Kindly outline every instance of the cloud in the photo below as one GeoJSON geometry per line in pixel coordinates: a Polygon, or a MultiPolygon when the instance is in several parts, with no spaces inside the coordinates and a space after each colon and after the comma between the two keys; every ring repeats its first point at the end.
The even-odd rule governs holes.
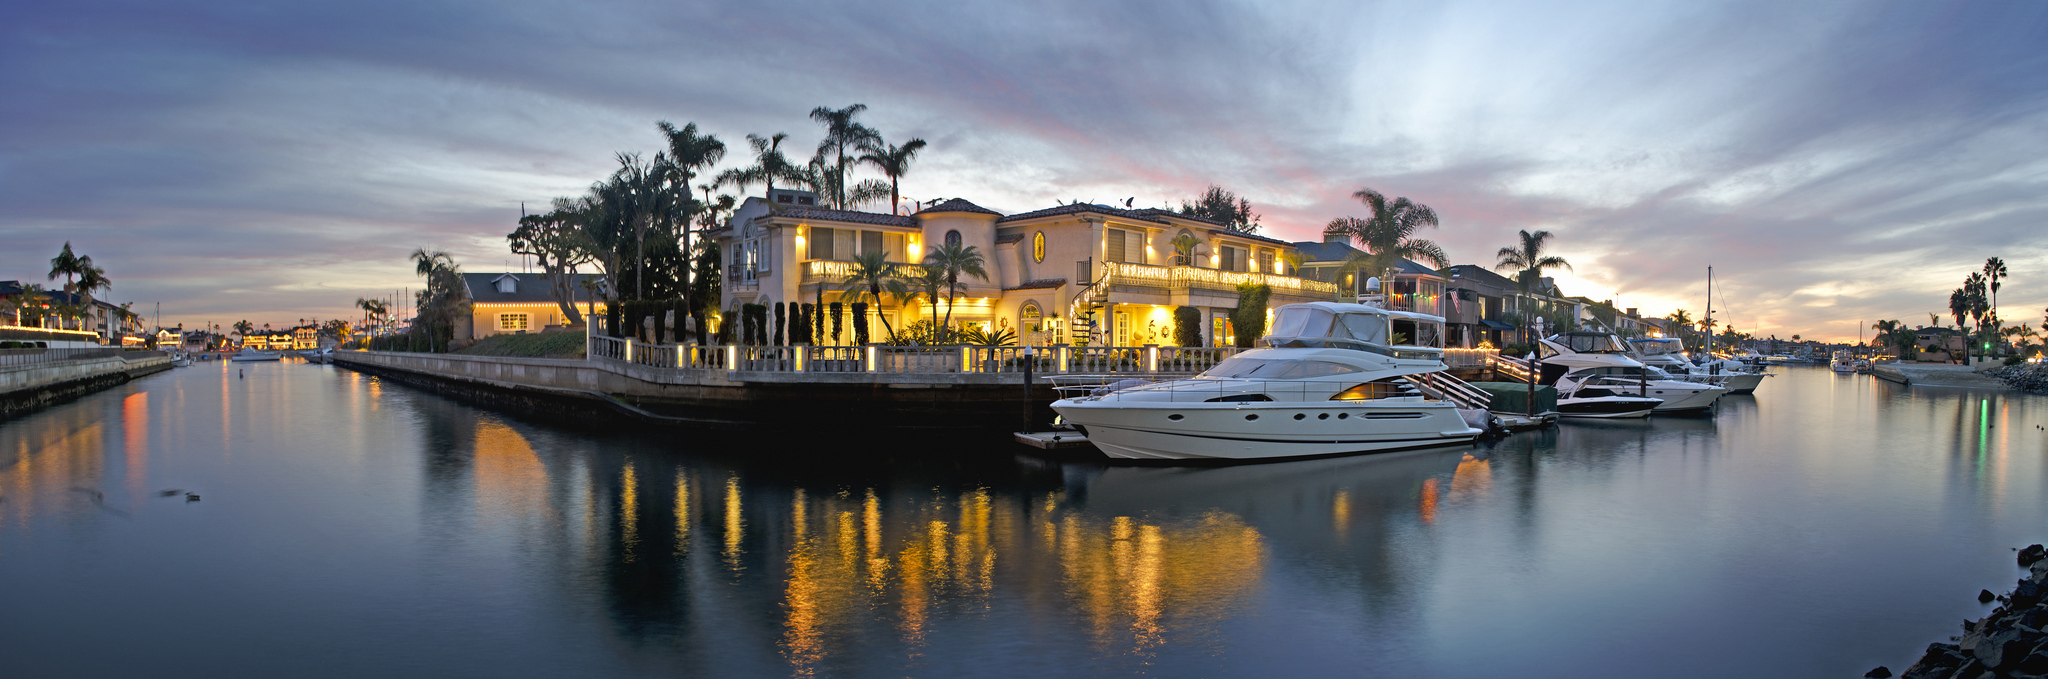
{"type": "Polygon", "coordinates": [[[609,171],[614,151],[656,151],[655,120],[692,121],[736,145],[744,134],[787,131],[798,154],[816,142],[810,107],[868,103],[867,121],[895,140],[918,136],[932,143],[903,185],[910,198],[963,197],[1009,212],[1070,199],[1169,205],[1216,182],[1252,199],[1274,235],[1310,240],[1330,218],[1360,213],[1350,193],[1364,186],[1436,206],[1453,259],[1484,264],[1521,229],[1548,229],[1577,270],[1561,276],[1571,291],[1660,314],[1680,305],[1701,312],[1705,266],[1717,267],[1717,311],[1764,334],[1852,337],[1854,324],[1945,309],[1946,293],[1987,256],[2004,256],[2015,272],[2000,302],[2010,309],[2048,306],[2038,274],[2048,263],[2039,235],[2048,170],[2048,50],[2039,41],[2048,11],[2039,5],[1699,3],[1075,3],[986,6],[954,3],[433,3],[71,3],[0,10],[0,239],[0,278],[36,278],[65,239],[110,269],[120,301],[165,302],[167,319],[245,316],[260,323],[349,314],[353,298],[417,283],[402,257],[416,246],[445,248],[477,270],[509,261],[501,243],[520,207],[576,193],[609,171]]]}

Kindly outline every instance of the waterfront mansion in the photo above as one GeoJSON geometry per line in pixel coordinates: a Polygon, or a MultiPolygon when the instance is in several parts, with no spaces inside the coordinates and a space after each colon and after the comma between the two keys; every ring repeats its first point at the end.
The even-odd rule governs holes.
{"type": "MultiPolygon", "coordinates": [[[[961,199],[946,200],[907,216],[821,208],[811,192],[777,189],[763,197],[748,197],[724,227],[712,231],[727,265],[720,308],[750,304],[851,302],[855,296],[842,291],[854,257],[878,250],[912,277],[929,246],[944,243],[970,245],[983,254],[988,281],[964,277],[950,312],[954,325],[1015,332],[1022,344],[1174,345],[1173,311],[1182,305],[1199,309],[1205,344],[1228,344],[1233,332],[1227,316],[1238,304],[1238,283],[1264,283],[1272,287],[1269,308],[1297,302],[1337,300],[1337,285],[1300,276],[1289,261],[1300,261],[1292,243],[1230,230],[1206,220],[1159,209],[1128,210],[1093,204],[1072,204],[1006,216],[961,199]]],[[[883,331],[877,315],[899,328],[934,314],[930,300],[887,297],[868,314],[878,342],[883,331]]],[[[936,314],[943,317],[949,309],[942,290],[936,314]]]]}

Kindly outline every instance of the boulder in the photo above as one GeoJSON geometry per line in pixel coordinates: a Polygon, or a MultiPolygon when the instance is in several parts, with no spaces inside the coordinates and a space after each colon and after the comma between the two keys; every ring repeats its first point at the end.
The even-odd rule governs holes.
{"type": "Polygon", "coordinates": [[[1888,667],[1880,665],[1869,671],[1863,676],[1867,679],[1885,679],[1893,676],[1888,667]]]}
{"type": "Polygon", "coordinates": [[[1901,679],[1946,679],[1967,661],[1955,644],[1934,643],[1929,645],[1924,655],[1901,674],[1901,679]]]}
{"type": "Polygon", "coordinates": [[[1996,595],[1987,589],[1981,589],[1977,599],[1981,603],[1988,603],[1996,599],[1997,595],[1996,595]]]}
{"type": "Polygon", "coordinates": [[[2018,552],[2017,559],[2019,566],[2026,568],[2048,557],[2048,548],[2041,544],[2033,544],[2022,549],[2018,552]]]}
{"type": "Polygon", "coordinates": [[[1974,646],[1965,647],[1969,654],[1986,667],[1992,669],[1999,669],[2018,664],[2028,653],[2032,646],[2022,630],[2014,628],[1991,631],[1978,637],[1974,646]]]}

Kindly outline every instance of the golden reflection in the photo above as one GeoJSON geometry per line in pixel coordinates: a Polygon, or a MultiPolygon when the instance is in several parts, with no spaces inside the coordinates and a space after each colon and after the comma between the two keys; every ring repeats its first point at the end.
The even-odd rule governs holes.
{"type": "Polygon", "coordinates": [[[548,472],[527,440],[515,430],[499,421],[488,418],[478,418],[476,422],[473,472],[476,503],[482,515],[502,519],[540,519],[550,513],[548,472]]]}
{"type": "Polygon", "coordinates": [[[144,492],[148,465],[148,392],[137,392],[124,397],[121,407],[121,414],[124,449],[125,474],[129,491],[139,494],[144,492]]]}
{"type": "Polygon", "coordinates": [[[1421,487],[1419,509],[1421,521],[1426,524],[1433,524],[1439,500],[1439,483],[1437,478],[1429,478],[1424,481],[1421,487]]]}
{"type": "Polygon", "coordinates": [[[621,543],[623,550],[623,562],[632,564],[636,559],[638,540],[638,500],[636,471],[632,458],[628,457],[624,461],[621,477],[621,543]]]}
{"type": "Polygon", "coordinates": [[[1447,500],[1454,503],[1483,498],[1491,488],[1491,470],[1490,461],[1476,458],[1469,454],[1465,454],[1454,471],[1447,500]]]}
{"type": "Polygon", "coordinates": [[[736,573],[744,570],[741,562],[743,533],[742,500],[738,476],[734,475],[727,480],[725,491],[724,541],[723,555],[728,569],[736,573]]]}
{"type": "MultiPolygon", "coordinates": [[[[1010,583],[1024,599],[1066,599],[1102,647],[1145,656],[1176,637],[1208,635],[1247,600],[1261,578],[1265,554],[1262,535],[1234,515],[1215,511],[1198,519],[1151,523],[1139,517],[1090,518],[1083,513],[1060,510],[1056,495],[1008,500],[980,489],[925,500],[896,512],[886,510],[876,491],[822,495],[799,489],[787,500],[789,518],[779,651],[795,676],[815,676],[831,656],[864,642],[863,622],[894,617],[890,627],[913,658],[946,617],[985,611],[1002,563],[1016,562],[1022,573],[1053,572],[1059,577],[1043,580],[1025,576],[1010,583]]],[[[727,559],[736,564],[741,528],[737,477],[727,483],[727,559]]]]}
{"type": "Polygon", "coordinates": [[[686,556],[689,539],[690,519],[688,514],[690,506],[690,481],[686,473],[680,468],[676,471],[674,510],[675,527],[674,544],[674,555],[678,560],[686,556]]]}
{"type": "Polygon", "coordinates": [[[69,421],[59,421],[54,416],[46,426],[17,428],[10,432],[12,445],[0,452],[0,488],[5,488],[0,505],[0,520],[10,517],[23,521],[39,512],[43,503],[63,508],[68,501],[86,498],[85,494],[73,489],[97,490],[104,473],[105,430],[95,414],[82,409],[69,411],[69,421]]]}
{"type": "Polygon", "coordinates": [[[1340,539],[1348,532],[1350,516],[1352,510],[1350,497],[1347,490],[1339,489],[1335,493],[1332,503],[1333,526],[1340,539]]]}

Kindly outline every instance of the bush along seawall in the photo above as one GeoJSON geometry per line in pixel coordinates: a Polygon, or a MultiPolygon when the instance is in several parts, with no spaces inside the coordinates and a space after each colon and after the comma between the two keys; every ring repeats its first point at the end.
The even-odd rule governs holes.
{"type": "MultiPolygon", "coordinates": [[[[1905,679],[1992,678],[2028,679],[2048,677],[2048,610],[2048,557],[2048,551],[2039,543],[2020,549],[2017,558],[2020,567],[2029,569],[2027,577],[2020,579],[2013,590],[2003,595],[1995,595],[1988,590],[1980,592],[1979,601],[2000,603],[1990,614],[1978,620],[1963,622],[1961,637],[1951,637],[1951,643],[1932,643],[1918,661],[1899,675],[1905,679]]],[[[1893,676],[1888,668],[1879,666],[1864,675],[1877,678],[1893,676]]]]}

